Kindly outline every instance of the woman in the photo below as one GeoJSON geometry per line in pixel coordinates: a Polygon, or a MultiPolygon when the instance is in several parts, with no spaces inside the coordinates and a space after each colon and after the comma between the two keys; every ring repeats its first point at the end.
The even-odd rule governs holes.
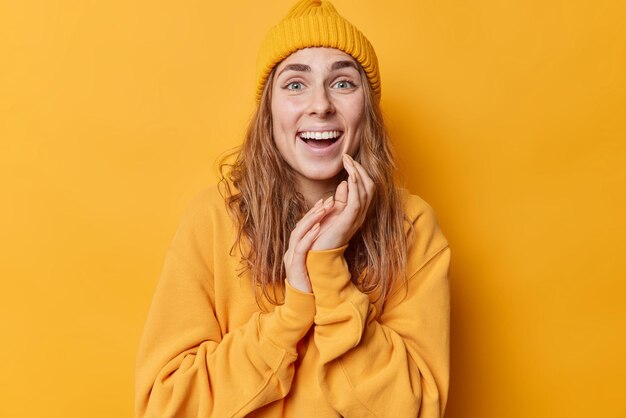
{"type": "Polygon", "coordinates": [[[262,46],[259,60],[258,107],[237,160],[224,175],[221,188],[211,187],[199,194],[188,209],[171,244],[146,325],[137,360],[136,409],[137,417],[367,417],[442,417],[445,410],[448,384],[449,294],[447,278],[450,251],[430,207],[420,198],[403,193],[392,181],[393,163],[379,108],[380,86],[376,56],[367,39],[326,1],[301,0],[270,33],[262,46]]]}

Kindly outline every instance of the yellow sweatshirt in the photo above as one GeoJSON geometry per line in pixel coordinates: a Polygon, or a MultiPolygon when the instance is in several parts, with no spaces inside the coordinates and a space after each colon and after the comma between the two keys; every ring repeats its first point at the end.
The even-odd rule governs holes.
{"type": "Polygon", "coordinates": [[[331,250],[308,252],[306,265],[313,289],[313,294],[300,292],[287,284],[283,304],[275,306],[264,300],[258,306],[249,274],[238,275],[242,266],[237,252],[230,254],[236,231],[217,187],[210,187],[199,193],[189,206],[169,247],[138,352],[136,374],[136,417],[298,417],[410,417],[431,418],[443,416],[447,398],[449,367],[449,300],[448,271],[450,251],[430,206],[417,196],[407,196],[406,209],[415,229],[415,238],[410,248],[407,268],[408,286],[397,284],[378,319],[376,305],[352,283],[343,253],[346,247],[331,250]]]}

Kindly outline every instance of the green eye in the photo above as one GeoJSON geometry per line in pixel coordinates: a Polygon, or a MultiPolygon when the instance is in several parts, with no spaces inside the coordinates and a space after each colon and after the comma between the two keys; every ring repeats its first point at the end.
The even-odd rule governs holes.
{"type": "Polygon", "coordinates": [[[355,87],[355,84],[350,81],[346,80],[342,80],[335,83],[335,86],[340,89],[346,89],[355,87]]]}
{"type": "Polygon", "coordinates": [[[300,90],[303,88],[303,84],[300,82],[291,82],[287,84],[285,88],[288,90],[300,90]]]}

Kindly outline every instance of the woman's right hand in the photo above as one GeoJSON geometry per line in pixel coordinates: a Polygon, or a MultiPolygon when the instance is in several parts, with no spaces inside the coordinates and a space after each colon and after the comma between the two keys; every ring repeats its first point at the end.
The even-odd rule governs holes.
{"type": "Polygon", "coordinates": [[[328,207],[332,206],[332,196],[325,201],[321,199],[310,209],[296,225],[290,236],[289,245],[288,249],[283,258],[286,274],[286,278],[289,284],[296,289],[304,292],[311,293],[312,289],[306,268],[306,257],[307,253],[311,248],[320,231],[320,222],[326,213],[328,207]]]}

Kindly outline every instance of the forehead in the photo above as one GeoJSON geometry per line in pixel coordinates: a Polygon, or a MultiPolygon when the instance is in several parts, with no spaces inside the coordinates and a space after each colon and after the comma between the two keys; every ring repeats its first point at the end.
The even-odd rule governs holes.
{"type": "Polygon", "coordinates": [[[329,67],[333,63],[339,61],[350,61],[357,64],[356,60],[348,54],[338,49],[325,47],[312,47],[310,48],[305,48],[294,52],[278,64],[276,68],[278,72],[287,65],[296,63],[308,65],[312,67],[329,67]]]}

